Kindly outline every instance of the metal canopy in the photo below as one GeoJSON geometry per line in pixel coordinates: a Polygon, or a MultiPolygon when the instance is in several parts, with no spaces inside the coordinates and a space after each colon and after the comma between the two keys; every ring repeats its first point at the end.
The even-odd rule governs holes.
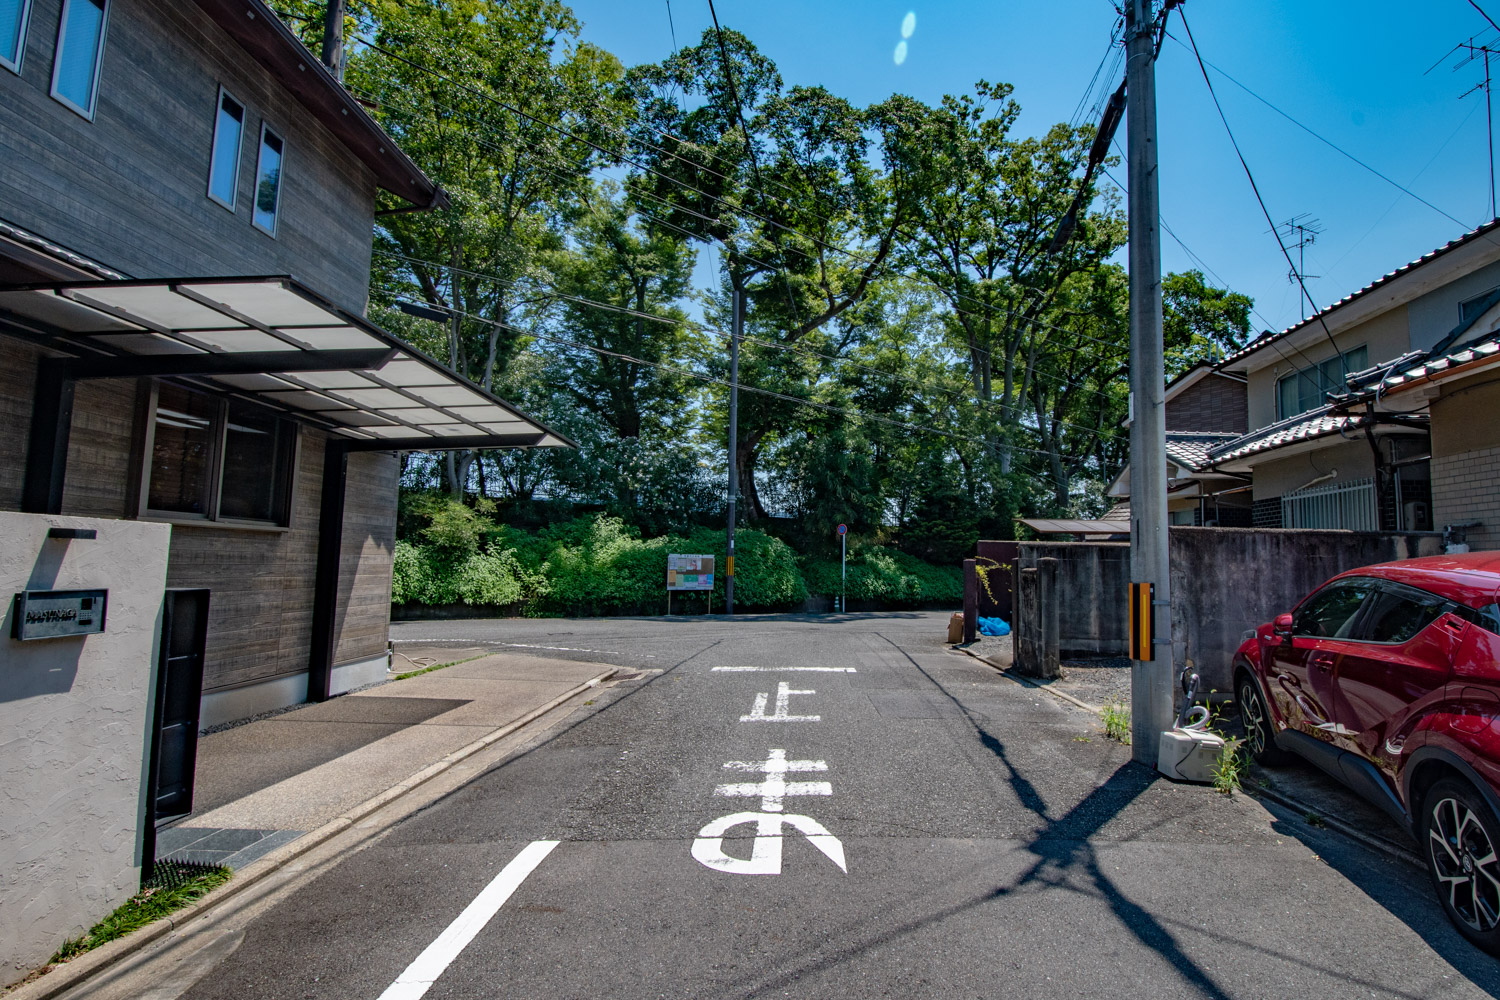
{"type": "Polygon", "coordinates": [[[1108,535],[1128,535],[1132,529],[1129,520],[1105,520],[1019,518],[1017,520],[1039,534],[1108,535]]]}
{"type": "MultiPolygon", "coordinates": [[[[287,276],[72,283],[0,290],[0,317],[89,351],[94,359],[110,355],[121,361],[116,377],[147,374],[191,376],[225,391],[291,413],[331,431],[348,450],[437,450],[497,447],[570,447],[574,443],[360,317],[339,309],[287,276]]],[[[91,360],[83,377],[110,377],[110,367],[91,360]]]]}

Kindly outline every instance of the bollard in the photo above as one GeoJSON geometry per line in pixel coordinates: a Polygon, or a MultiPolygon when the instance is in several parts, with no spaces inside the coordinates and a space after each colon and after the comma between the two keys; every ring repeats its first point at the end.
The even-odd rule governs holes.
{"type": "Polygon", "coordinates": [[[1038,645],[1040,629],[1038,599],[1038,571],[1034,566],[1018,570],[1014,609],[1013,635],[1014,665],[1019,672],[1035,676],[1040,670],[1038,645]]]}
{"type": "Polygon", "coordinates": [[[963,609],[964,622],[963,631],[963,641],[966,645],[975,642],[976,636],[978,609],[978,587],[976,566],[978,562],[972,558],[963,560],[963,578],[964,586],[963,609]]]}
{"type": "Polygon", "coordinates": [[[1061,676],[1060,657],[1060,605],[1058,589],[1059,560],[1053,556],[1039,559],[1038,576],[1038,601],[1040,613],[1041,637],[1038,675],[1044,678],[1056,678],[1061,676]]]}

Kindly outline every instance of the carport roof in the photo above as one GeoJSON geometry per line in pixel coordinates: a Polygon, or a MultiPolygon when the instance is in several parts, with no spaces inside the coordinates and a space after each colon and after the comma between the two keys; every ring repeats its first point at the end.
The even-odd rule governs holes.
{"type": "Polygon", "coordinates": [[[69,283],[0,290],[0,318],[81,356],[73,364],[76,377],[181,376],[291,413],[344,439],[354,450],[437,450],[472,448],[573,446],[566,438],[361,317],[335,307],[288,276],[270,276],[69,283]]]}

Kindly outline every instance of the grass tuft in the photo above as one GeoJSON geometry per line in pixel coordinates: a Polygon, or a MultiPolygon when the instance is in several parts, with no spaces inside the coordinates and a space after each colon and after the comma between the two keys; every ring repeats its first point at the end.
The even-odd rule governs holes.
{"type": "Polygon", "coordinates": [[[1248,770],[1249,764],[1248,755],[1242,751],[1243,739],[1226,738],[1212,770],[1214,789],[1225,795],[1231,795],[1242,788],[1242,782],[1248,770]]]}
{"type": "Polygon", "coordinates": [[[1121,699],[1108,702],[1100,709],[1100,716],[1105,728],[1105,736],[1127,745],[1132,743],[1131,728],[1131,712],[1121,699]]]}
{"type": "Polygon", "coordinates": [[[435,664],[398,674],[391,680],[402,680],[432,672],[492,655],[489,651],[477,655],[458,660],[435,664]]]}
{"type": "Polygon", "coordinates": [[[156,873],[149,884],[80,937],[66,941],[50,959],[53,964],[67,961],[108,942],[124,936],[194,902],[233,877],[230,868],[169,861],[158,863],[156,873]]]}

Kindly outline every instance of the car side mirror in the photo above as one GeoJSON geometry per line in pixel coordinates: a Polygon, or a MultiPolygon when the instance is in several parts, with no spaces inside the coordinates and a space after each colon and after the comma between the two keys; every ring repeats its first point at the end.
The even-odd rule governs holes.
{"type": "Polygon", "coordinates": [[[1274,634],[1283,638],[1288,638],[1292,635],[1293,621],[1293,616],[1289,613],[1284,613],[1279,615],[1274,619],[1273,626],[1273,630],[1274,634]]]}

